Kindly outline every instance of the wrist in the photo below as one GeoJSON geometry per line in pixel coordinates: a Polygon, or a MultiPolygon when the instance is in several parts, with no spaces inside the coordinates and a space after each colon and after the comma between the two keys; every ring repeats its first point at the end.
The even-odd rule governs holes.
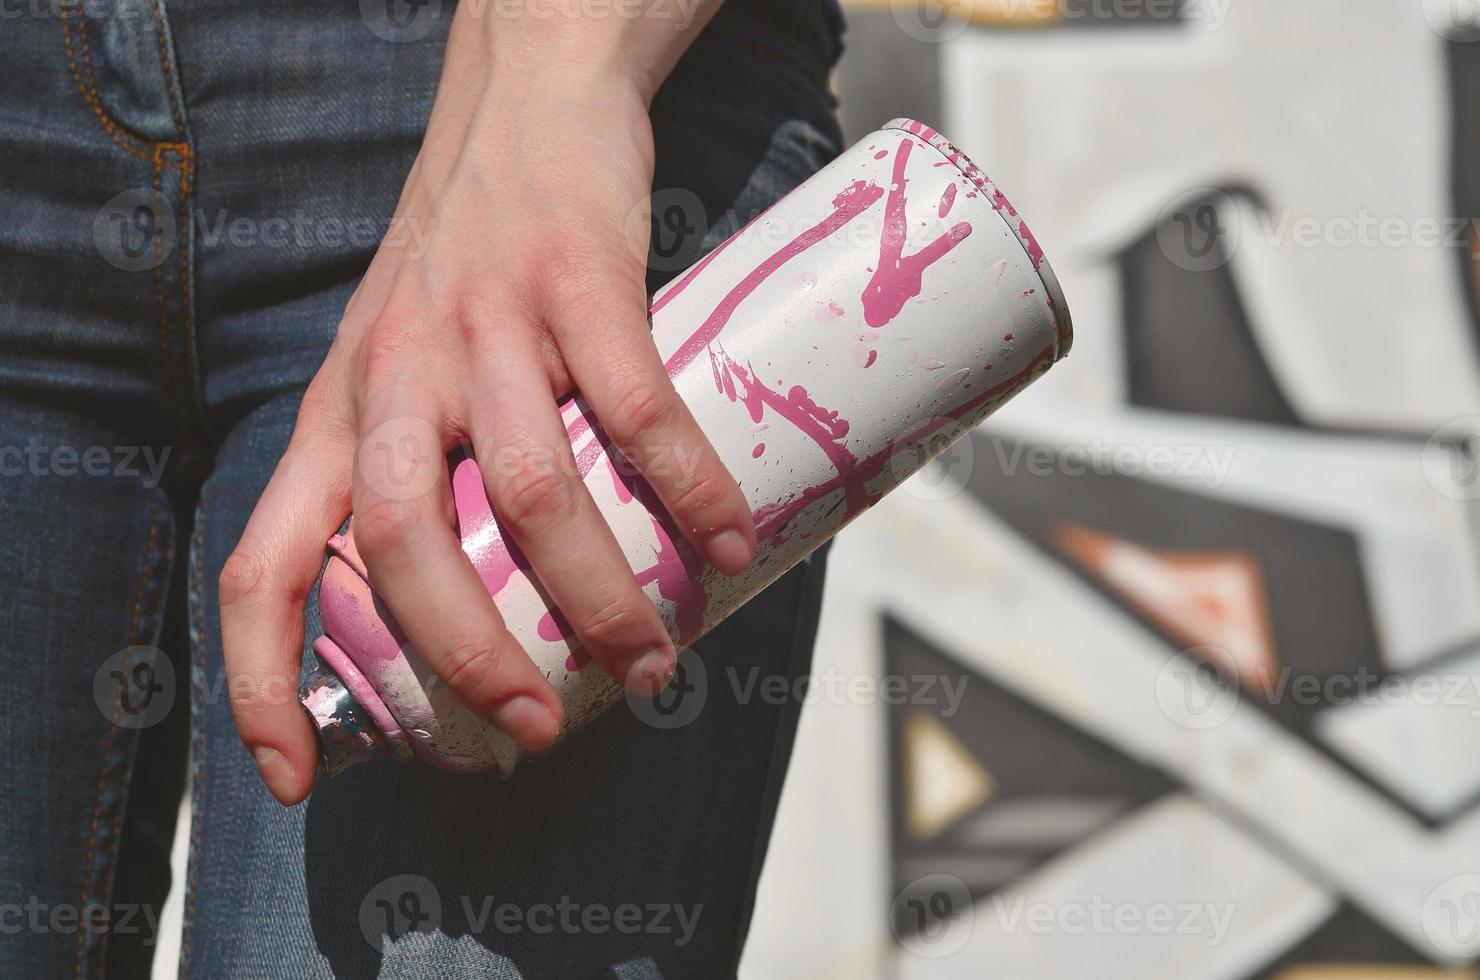
{"type": "Polygon", "coordinates": [[[454,43],[460,34],[466,37],[466,50],[478,50],[487,67],[489,79],[498,79],[504,90],[536,95],[553,92],[564,97],[598,96],[623,102],[632,96],[646,109],[664,79],[717,6],[716,0],[654,3],[650,0],[611,0],[612,6],[602,14],[584,11],[567,0],[487,0],[483,4],[461,4],[454,22],[454,43]]]}

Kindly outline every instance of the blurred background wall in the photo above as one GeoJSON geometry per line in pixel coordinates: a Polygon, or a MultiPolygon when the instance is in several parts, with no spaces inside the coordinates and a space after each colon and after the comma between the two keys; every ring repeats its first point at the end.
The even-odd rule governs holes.
{"type": "Polygon", "coordinates": [[[1480,753],[1480,575],[1475,528],[1480,410],[1476,275],[1480,199],[1480,2],[1445,0],[855,0],[838,87],[850,140],[901,114],[938,126],[1000,184],[1033,226],[1062,282],[1077,324],[1074,354],[963,445],[851,528],[836,544],[815,673],[769,856],[743,972],[748,978],[889,977],[1367,980],[1480,976],[1480,753]]]}

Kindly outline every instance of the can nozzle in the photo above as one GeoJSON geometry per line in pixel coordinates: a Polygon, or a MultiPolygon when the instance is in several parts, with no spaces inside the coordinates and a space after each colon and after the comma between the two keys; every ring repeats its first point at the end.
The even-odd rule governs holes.
{"type": "Polygon", "coordinates": [[[299,699],[314,724],[318,742],[321,772],[330,779],[353,765],[381,758],[401,762],[407,753],[396,751],[336,673],[321,664],[306,678],[299,689],[299,699]]]}

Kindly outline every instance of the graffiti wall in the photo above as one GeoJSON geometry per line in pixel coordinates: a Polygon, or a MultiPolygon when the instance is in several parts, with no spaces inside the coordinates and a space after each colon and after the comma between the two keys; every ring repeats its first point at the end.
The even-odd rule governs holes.
{"type": "Polygon", "coordinates": [[[880,0],[850,6],[850,47],[837,83],[851,137],[899,114],[937,124],[1009,192],[1044,244],[1074,311],[1077,345],[1068,361],[842,537],[835,547],[819,652],[802,724],[743,969],[748,977],[1253,978],[1315,980],[1480,977],[1480,669],[1480,352],[1477,348],[1480,187],[1480,5],[1467,0],[964,0],[946,7],[880,0]]]}

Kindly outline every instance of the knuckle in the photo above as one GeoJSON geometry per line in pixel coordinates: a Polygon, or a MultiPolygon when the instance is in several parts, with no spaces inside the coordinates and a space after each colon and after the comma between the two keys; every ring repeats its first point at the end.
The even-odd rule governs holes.
{"type": "Polygon", "coordinates": [[[228,692],[233,713],[236,718],[249,724],[254,720],[269,721],[278,709],[296,699],[296,684],[290,684],[284,677],[248,671],[231,674],[228,681],[228,692]]]}
{"type": "Polygon", "coordinates": [[[508,302],[500,303],[480,292],[461,291],[449,299],[449,319],[457,334],[458,340],[464,350],[478,351],[486,345],[490,333],[500,321],[499,308],[503,308],[505,317],[512,311],[508,308],[513,304],[508,302]]]}
{"type": "Polygon", "coordinates": [[[596,320],[610,307],[611,277],[588,261],[580,262],[574,269],[567,265],[567,274],[548,278],[545,283],[553,305],[565,316],[585,320],[596,320]]]}
{"type": "Polygon", "coordinates": [[[503,655],[497,644],[485,640],[467,639],[451,644],[444,655],[438,672],[444,683],[455,691],[475,700],[481,701],[498,697],[499,679],[503,662],[503,655]]]}
{"type": "Polygon", "coordinates": [[[641,614],[632,602],[624,598],[618,598],[605,603],[584,619],[579,630],[582,639],[588,644],[602,650],[615,650],[631,644],[631,638],[636,634],[642,619],[641,614]]]}
{"type": "Polygon", "coordinates": [[[247,602],[262,594],[265,585],[269,580],[266,570],[266,562],[254,552],[240,546],[225,560],[218,579],[219,598],[222,604],[231,605],[247,602]]]}
{"type": "Polygon", "coordinates": [[[674,393],[645,383],[639,383],[631,386],[620,393],[616,402],[612,420],[603,420],[609,429],[615,429],[619,439],[624,442],[634,440],[641,434],[665,430],[670,427],[675,417],[674,393]]]}
{"type": "Polygon", "coordinates": [[[290,445],[294,449],[306,447],[321,438],[342,438],[353,430],[345,410],[346,399],[341,389],[329,377],[326,370],[322,370],[307,386],[301,399],[290,445]]]}
{"type": "Polygon", "coordinates": [[[569,480],[553,466],[540,463],[524,465],[496,482],[495,505],[501,518],[516,526],[524,527],[541,526],[569,515],[574,508],[575,496],[569,480]]]}
{"type": "Polygon", "coordinates": [[[693,475],[689,480],[675,484],[671,494],[671,507],[676,513],[690,515],[713,515],[731,503],[730,481],[713,469],[705,469],[693,475]]]}
{"type": "Polygon", "coordinates": [[[321,371],[310,382],[305,389],[299,405],[298,416],[299,426],[313,422],[328,416],[337,400],[325,373],[321,371]]]}
{"type": "Polygon", "coordinates": [[[368,555],[382,555],[402,549],[413,543],[420,532],[421,520],[419,510],[412,501],[378,498],[355,513],[353,530],[356,543],[360,550],[368,555]]]}
{"type": "Polygon", "coordinates": [[[400,371],[417,348],[416,339],[413,332],[404,320],[382,317],[370,326],[358,350],[357,356],[359,372],[361,376],[373,382],[391,377],[400,371]]]}

